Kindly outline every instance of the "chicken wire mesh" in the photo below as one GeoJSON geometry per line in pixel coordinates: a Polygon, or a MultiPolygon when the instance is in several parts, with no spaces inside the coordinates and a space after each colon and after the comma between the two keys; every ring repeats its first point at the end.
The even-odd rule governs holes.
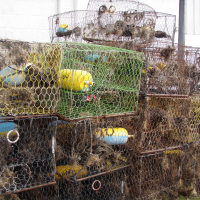
{"type": "Polygon", "coordinates": [[[0,108],[0,113],[4,115],[42,114],[48,113],[55,112],[57,104],[59,100],[59,89],[57,85],[58,73],[60,65],[61,59],[61,50],[59,46],[50,44],[33,44],[25,42],[5,40],[0,40],[0,47],[1,51],[0,56],[1,57],[0,64],[0,97],[1,101],[0,108]]]}
{"type": "Polygon", "coordinates": [[[170,46],[169,43],[159,43],[155,43],[152,47],[141,49],[139,50],[144,52],[146,59],[146,68],[143,73],[146,74],[147,78],[146,80],[147,88],[142,88],[140,89],[148,94],[153,94],[178,95],[188,95],[198,90],[199,53],[199,49],[180,45],[176,44],[174,46],[170,46]],[[159,47],[156,47],[157,44],[159,44],[159,47]]]}
{"type": "Polygon", "coordinates": [[[82,44],[74,43],[65,43],[62,45],[63,53],[63,57],[62,66],[60,72],[60,83],[61,91],[60,89],[61,100],[58,107],[58,113],[67,118],[80,118],[118,113],[133,112],[137,111],[138,93],[140,88],[141,70],[143,66],[143,54],[132,51],[121,49],[97,45],[82,44]]]}
{"type": "MultiPolygon", "coordinates": [[[[175,32],[176,16],[168,14],[156,12],[146,11],[141,11],[129,10],[122,12],[117,12],[121,19],[116,22],[120,27],[119,31],[116,31],[115,34],[120,34],[122,31],[121,42],[119,39],[115,39],[114,41],[106,39],[105,36],[103,40],[98,38],[101,33],[96,31],[97,38],[96,36],[96,40],[93,32],[89,32],[91,38],[83,37],[91,43],[122,48],[132,50],[142,51],[143,48],[148,47],[156,46],[161,47],[160,43],[168,42],[168,45],[173,46],[174,44],[174,36],[175,32]]],[[[111,25],[107,22],[106,28],[111,27],[111,25]]],[[[99,30],[96,28],[89,28],[93,30],[99,30]]],[[[113,37],[112,33],[108,35],[113,37]]],[[[104,30],[104,36],[106,33],[104,30]]],[[[99,26],[97,22],[97,27],[99,26]]]]}
{"type": "Polygon", "coordinates": [[[192,122],[194,117],[192,113],[191,102],[191,98],[171,98],[151,97],[147,97],[147,101],[146,110],[144,111],[146,116],[144,124],[144,131],[142,135],[142,152],[162,149],[166,149],[170,147],[176,147],[198,140],[199,136],[199,132],[196,124],[192,122]]]}
{"type": "Polygon", "coordinates": [[[82,42],[83,28],[84,26],[86,13],[91,19],[94,19],[95,18],[97,13],[93,11],[70,11],[68,12],[62,13],[50,16],[48,19],[49,21],[49,28],[50,38],[51,42],[62,42],[68,40],[66,41],[73,42],[82,42]]]}
{"type": "Polygon", "coordinates": [[[50,126],[48,125],[54,121],[55,124],[57,121],[57,117],[46,117],[22,119],[17,118],[12,120],[7,120],[1,116],[0,125],[0,169],[0,196],[3,195],[16,192],[23,191],[37,187],[41,187],[46,185],[55,184],[55,172],[56,170],[55,153],[54,145],[56,136],[56,127],[50,126]]]}
{"type": "Polygon", "coordinates": [[[97,23],[92,22],[88,24],[90,26],[85,28],[86,30],[91,29],[87,35],[84,35],[84,39],[89,42],[100,44],[128,49],[133,50],[135,43],[142,45],[138,43],[143,43],[147,44],[150,43],[154,36],[155,20],[156,15],[155,14],[155,10],[149,6],[145,4],[139,2],[133,1],[110,1],[106,0],[102,1],[90,0],[88,4],[87,10],[94,10],[98,11],[97,23]],[[130,12],[130,8],[132,9],[130,12]]]}
{"type": "Polygon", "coordinates": [[[113,1],[107,0],[101,0],[103,1],[95,0],[89,0],[87,7],[87,10],[104,11],[106,7],[108,10],[111,7],[115,8],[115,11],[127,11],[131,9],[137,11],[156,11],[153,8],[146,4],[138,2],[131,0],[111,0],[113,1]]]}
{"type": "Polygon", "coordinates": [[[130,164],[131,154],[133,150],[133,143],[138,140],[133,139],[136,137],[135,130],[140,123],[139,118],[135,116],[130,116],[128,117],[113,118],[103,119],[89,120],[89,119],[78,121],[72,121],[68,122],[60,120],[58,121],[57,136],[57,145],[55,150],[56,154],[57,172],[56,178],[59,180],[62,176],[69,179],[69,181],[71,177],[71,181],[76,180],[82,180],[81,178],[85,177],[89,177],[96,176],[100,173],[107,171],[109,171],[126,166],[130,164]],[[74,172],[69,170],[74,167],[74,172]]]}
{"type": "Polygon", "coordinates": [[[130,116],[128,117],[112,118],[91,120],[87,119],[86,120],[65,122],[67,121],[58,120],[57,132],[55,152],[56,162],[56,179],[58,187],[58,192],[62,200],[63,199],[108,199],[108,192],[110,195],[110,199],[122,199],[123,195],[125,195],[124,188],[124,182],[127,178],[125,174],[126,169],[129,168],[132,159],[131,155],[134,155],[137,150],[134,147],[134,142],[138,140],[135,137],[135,130],[139,129],[140,119],[136,116],[130,116]]]}
{"type": "Polygon", "coordinates": [[[101,174],[99,176],[75,182],[70,182],[65,179],[61,179],[57,180],[56,185],[49,186],[19,193],[13,197],[20,199],[46,199],[51,198],[52,200],[61,199],[103,199],[118,199],[151,200],[155,199],[157,200],[164,199],[168,200],[175,199],[183,199],[183,195],[185,198],[198,199],[199,191],[199,142],[185,146],[180,148],[167,151],[132,157],[131,162],[132,164],[128,167],[123,169],[112,171],[111,173],[101,174]]]}
{"type": "MultiPolygon", "coordinates": [[[[134,11],[131,13],[125,12],[121,12],[123,13],[112,11],[112,8],[106,9],[102,12],[94,11],[73,11],[59,14],[55,15],[49,17],[49,26],[50,38],[52,42],[60,42],[64,41],[77,42],[81,42],[85,43],[88,42],[103,41],[108,42],[112,41],[114,42],[134,40],[136,38],[141,41],[145,43],[151,43],[154,36],[154,30],[155,26],[156,14],[153,12],[145,13],[147,12],[138,12],[134,11]]],[[[136,43],[139,45],[139,42],[136,43]]]]}
{"type": "MultiPolygon", "coordinates": [[[[135,48],[150,46],[155,40],[162,41],[169,41],[173,44],[174,40],[175,28],[176,17],[173,15],[161,13],[157,13],[154,11],[136,10],[128,8],[128,10],[116,12],[115,3],[109,7],[105,5],[101,5],[97,11],[88,10],[84,11],[72,11],[55,15],[49,17],[49,27],[50,37],[51,41],[56,42],[68,41],[73,42],[75,41],[84,43],[88,42],[95,43],[124,48],[132,50],[135,48]]],[[[123,3],[119,1],[118,3],[123,3]]]]}
{"type": "Polygon", "coordinates": [[[123,41],[123,42],[127,41],[127,42],[132,40],[139,45],[140,42],[147,43],[151,43],[154,37],[154,33],[156,17],[156,13],[152,12],[151,13],[132,11],[134,12],[117,12],[115,13],[111,11],[111,8],[102,12],[98,12],[97,18],[93,20],[86,15],[86,22],[87,24],[84,29],[83,35],[83,39],[90,42],[99,41],[110,42],[123,41]]]}

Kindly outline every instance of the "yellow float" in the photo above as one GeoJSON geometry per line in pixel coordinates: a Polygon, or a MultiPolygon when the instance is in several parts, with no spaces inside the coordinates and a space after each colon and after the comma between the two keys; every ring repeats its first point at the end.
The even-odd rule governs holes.
{"type": "Polygon", "coordinates": [[[89,91],[90,87],[91,86],[95,84],[93,81],[92,75],[88,72],[83,70],[78,70],[66,69],[62,69],[64,70],[60,70],[60,84],[61,88],[78,92],[85,92],[89,91]]]}

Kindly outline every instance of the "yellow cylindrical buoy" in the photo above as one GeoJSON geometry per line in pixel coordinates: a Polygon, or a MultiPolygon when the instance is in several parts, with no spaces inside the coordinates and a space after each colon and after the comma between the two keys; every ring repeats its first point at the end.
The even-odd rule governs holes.
{"type": "Polygon", "coordinates": [[[90,87],[91,86],[95,84],[93,81],[92,75],[88,72],[83,70],[78,70],[66,69],[62,69],[64,70],[60,70],[60,82],[61,88],[78,92],[84,92],[89,91],[90,87]]]}
{"type": "Polygon", "coordinates": [[[133,137],[132,135],[128,135],[128,133],[126,129],[124,128],[105,128],[101,129],[101,130],[97,132],[97,137],[101,139],[104,139],[106,143],[113,145],[121,145],[126,143],[129,137],[133,137]]]}
{"type": "Polygon", "coordinates": [[[81,178],[85,176],[87,173],[87,169],[81,169],[84,167],[81,165],[72,166],[70,165],[60,165],[62,166],[57,166],[56,169],[57,174],[55,176],[56,181],[57,181],[61,178],[60,175],[65,177],[68,178],[77,174],[77,178],[81,178]]]}

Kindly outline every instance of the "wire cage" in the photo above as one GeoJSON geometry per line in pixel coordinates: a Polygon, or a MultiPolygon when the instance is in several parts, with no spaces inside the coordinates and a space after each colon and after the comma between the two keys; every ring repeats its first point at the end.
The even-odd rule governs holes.
{"type": "Polygon", "coordinates": [[[1,168],[0,175],[0,195],[4,195],[27,190],[48,185],[55,184],[55,173],[56,169],[55,156],[55,151],[54,146],[56,134],[56,127],[49,126],[52,122],[57,123],[57,117],[21,118],[16,118],[11,120],[1,117],[0,124],[0,168],[1,168]]]}
{"type": "Polygon", "coordinates": [[[183,98],[157,97],[147,97],[146,108],[145,113],[146,111],[146,116],[144,124],[145,124],[144,131],[142,134],[142,152],[149,152],[156,151],[161,149],[165,149],[176,148],[181,146],[199,140],[199,132],[198,125],[193,122],[195,118],[193,109],[191,106],[191,99],[188,97],[183,98]]]}
{"type": "Polygon", "coordinates": [[[143,55],[142,53],[104,46],[87,44],[71,43],[62,43],[63,55],[63,59],[60,74],[60,90],[61,100],[58,107],[58,113],[63,116],[71,119],[88,117],[112,114],[130,112],[137,112],[138,93],[140,88],[141,71],[143,64],[143,55]]]}
{"type": "Polygon", "coordinates": [[[198,90],[198,76],[199,66],[198,68],[199,62],[199,49],[175,44],[172,46],[167,43],[155,43],[152,47],[141,49],[139,50],[144,52],[146,59],[146,70],[143,74],[147,76],[146,82],[147,80],[147,88],[142,88],[140,89],[148,94],[163,95],[170,95],[174,96],[179,95],[188,95],[198,90]],[[160,46],[157,48],[157,44],[160,46]]]}
{"type": "Polygon", "coordinates": [[[137,142],[135,131],[140,123],[140,119],[136,116],[122,117],[115,117],[92,120],[88,119],[79,121],[66,121],[58,120],[57,133],[57,145],[55,149],[56,161],[56,181],[60,188],[58,188],[60,196],[64,199],[71,199],[75,198],[86,199],[97,199],[94,197],[106,196],[110,193],[111,199],[118,199],[122,198],[121,190],[121,185],[126,178],[125,174],[126,169],[130,167],[131,160],[136,151],[134,147],[137,142]],[[98,194],[95,192],[99,190],[98,194]]]}
{"type": "Polygon", "coordinates": [[[58,74],[61,61],[61,49],[59,46],[50,44],[33,44],[25,42],[5,40],[1,40],[0,43],[1,54],[0,69],[1,69],[0,74],[0,97],[1,101],[0,108],[0,113],[3,115],[13,115],[36,114],[45,114],[55,112],[59,99],[59,89],[57,83],[58,74]]]}
{"type": "MultiPolygon", "coordinates": [[[[87,41],[91,42],[95,42],[96,44],[100,44],[118,47],[134,50],[134,47],[143,47],[150,46],[152,42],[156,40],[161,41],[170,41],[174,43],[175,28],[176,20],[176,16],[164,13],[155,12],[152,8],[145,4],[139,2],[128,0],[130,1],[120,1],[122,0],[110,1],[106,0],[102,1],[91,0],[89,1],[87,10],[94,10],[98,11],[98,22],[95,28],[92,29],[92,32],[90,32],[90,37],[84,37],[87,41]],[[109,38],[102,37],[100,32],[100,38],[98,29],[102,30],[103,28],[110,31],[112,29],[112,32],[116,32],[116,36],[114,38],[112,34],[108,34],[112,36],[109,38]],[[118,14],[117,20],[115,24],[109,22],[110,18],[118,14]],[[107,26],[100,26],[104,20],[104,25],[107,20],[107,26]],[[120,30],[116,30],[116,26],[118,26],[120,30]],[[113,24],[114,29],[111,28],[111,24],[113,24]],[[94,33],[97,33],[95,38],[94,33]],[[119,34],[122,36],[119,38],[119,34]]],[[[90,23],[89,25],[93,24],[96,23],[90,23]]]]}
{"type": "Polygon", "coordinates": [[[161,13],[157,13],[154,11],[140,11],[131,9],[124,11],[118,11],[117,13],[114,4],[107,8],[104,4],[103,6],[100,6],[98,11],[93,11],[89,10],[85,11],[73,11],[59,14],[55,15],[49,17],[49,24],[50,38],[52,42],[60,42],[64,41],[75,42],[80,42],[84,43],[88,42],[92,43],[103,44],[107,46],[113,46],[133,50],[135,48],[151,46],[151,44],[155,42],[155,40],[162,41],[169,41],[173,44],[174,40],[175,28],[175,23],[176,19],[174,15],[167,14],[161,13]]]}
{"type": "Polygon", "coordinates": [[[154,30],[155,26],[156,14],[153,12],[150,13],[134,11],[132,12],[112,12],[110,7],[110,9],[101,12],[99,11],[96,19],[92,20],[86,16],[86,21],[87,25],[84,29],[84,34],[83,36],[84,40],[91,42],[97,41],[104,42],[117,42],[124,41],[130,42],[131,40],[135,43],[139,43],[138,40],[142,43],[151,43],[154,37],[154,30]]]}
{"type": "Polygon", "coordinates": [[[176,15],[169,14],[165,13],[156,12],[156,16],[155,33],[155,37],[158,42],[169,40],[168,41],[172,40],[171,41],[173,46],[174,40],[176,29],[176,15]]]}
{"type": "Polygon", "coordinates": [[[177,199],[179,195],[190,197],[194,199],[198,199],[199,189],[199,143],[196,143],[172,150],[169,150],[152,154],[142,155],[135,157],[131,160],[132,164],[131,166],[123,169],[114,170],[110,173],[102,174],[98,176],[75,182],[70,182],[65,179],[61,179],[57,180],[57,184],[54,186],[49,186],[19,193],[17,197],[21,199],[38,199],[38,195],[43,199],[48,199],[49,197],[56,200],[57,198],[66,199],[134,199],[138,200],[167,199],[177,199]]]}
{"type": "Polygon", "coordinates": [[[184,156],[181,150],[177,150],[175,151],[171,151],[139,156],[135,162],[133,167],[129,169],[129,177],[127,181],[129,188],[131,185],[131,190],[129,190],[129,199],[161,199],[168,198],[173,195],[178,197],[178,188],[181,175],[180,167],[182,167],[182,160],[184,156]]]}
{"type": "Polygon", "coordinates": [[[105,10],[105,8],[109,9],[110,7],[114,9],[114,10],[118,12],[119,11],[127,11],[131,9],[137,11],[156,11],[153,8],[146,4],[138,2],[139,1],[127,0],[111,0],[113,1],[107,0],[100,0],[102,1],[96,0],[89,0],[87,7],[87,10],[91,10],[100,11],[105,10]]]}
{"type": "Polygon", "coordinates": [[[61,42],[65,41],[74,42],[82,42],[83,28],[85,23],[85,19],[86,13],[91,19],[95,18],[97,13],[94,11],[90,11],[83,10],[79,11],[71,11],[54,15],[53,15],[48,18],[49,22],[49,28],[50,38],[51,42],[61,42]]]}
{"type": "Polygon", "coordinates": [[[112,11],[112,8],[106,9],[101,12],[95,11],[73,11],[59,14],[55,15],[49,17],[49,24],[50,38],[52,42],[61,42],[65,41],[74,42],[83,42],[81,43],[100,41],[107,42],[114,41],[112,42],[121,41],[133,41],[136,37],[139,41],[141,39],[143,42],[150,43],[154,36],[154,32],[156,15],[154,12],[149,13],[141,12],[127,13],[129,12],[118,12],[112,11]]]}
{"type": "MultiPolygon", "coordinates": [[[[122,25],[120,28],[120,32],[123,32],[120,40],[118,37],[113,40],[104,38],[103,40],[101,36],[99,36],[99,32],[95,34],[99,37],[95,37],[93,33],[93,37],[89,31],[90,37],[85,37],[85,39],[92,43],[103,45],[110,46],[127,49],[141,51],[141,49],[148,47],[156,46],[156,43],[160,48],[159,43],[169,42],[167,43],[171,46],[175,45],[174,44],[174,38],[175,30],[176,16],[168,14],[150,11],[141,11],[130,10],[122,12],[116,12],[120,17],[120,21],[122,25]],[[124,31],[123,29],[124,26],[124,31]]],[[[98,30],[98,28],[92,28],[92,30],[98,30]]],[[[99,22],[95,27],[98,27],[99,22]]],[[[107,23],[109,26],[110,27],[110,23],[107,23]]],[[[112,34],[111,36],[114,38],[112,34]]],[[[101,17],[104,15],[100,16],[101,17]]]]}
{"type": "MultiPolygon", "coordinates": [[[[175,45],[174,44],[174,40],[176,28],[176,16],[171,14],[156,12],[145,12],[143,25],[141,26],[142,28],[142,32],[141,30],[139,41],[135,42],[134,49],[139,49],[141,48],[154,46],[154,44],[158,44],[158,48],[159,46],[160,48],[159,43],[169,42],[167,43],[171,46],[175,45]]],[[[127,12],[134,13],[134,9],[127,12]]]]}

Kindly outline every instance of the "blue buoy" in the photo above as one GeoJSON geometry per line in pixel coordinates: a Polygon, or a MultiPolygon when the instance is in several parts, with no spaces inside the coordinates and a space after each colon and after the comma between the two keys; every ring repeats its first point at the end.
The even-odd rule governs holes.
{"type": "Polygon", "coordinates": [[[112,145],[121,145],[125,144],[128,140],[128,138],[133,138],[133,135],[128,135],[128,133],[126,129],[118,127],[119,128],[106,128],[108,129],[104,128],[100,130],[102,131],[99,131],[95,134],[97,134],[97,138],[100,140],[105,140],[106,143],[112,145]]]}
{"type": "Polygon", "coordinates": [[[4,83],[9,84],[11,86],[19,86],[25,81],[25,77],[24,74],[14,74],[16,75],[11,75],[7,77],[4,79],[4,83]]]}
{"type": "Polygon", "coordinates": [[[10,131],[16,129],[14,130],[19,130],[17,128],[17,124],[13,122],[1,122],[4,120],[0,120],[0,136],[3,137],[10,131]]]}
{"type": "Polygon", "coordinates": [[[61,120],[56,120],[58,121],[55,121],[49,124],[49,126],[55,126],[58,125],[56,126],[64,124],[69,123],[69,122],[61,120]]]}
{"type": "MultiPolygon", "coordinates": [[[[85,57],[85,62],[91,63],[92,64],[96,64],[98,61],[99,58],[100,60],[101,56],[102,55],[96,54],[91,54],[85,57]]],[[[103,62],[106,62],[107,60],[107,59],[104,55],[103,57],[103,62]]]]}
{"type": "Polygon", "coordinates": [[[17,73],[16,66],[17,65],[11,65],[10,67],[6,67],[0,71],[0,77],[4,77],[3,78],[11,75],[17,73]]]}
{"type": "Polygon", "coordinates": [[[67,24],[61,24],[58,28],[56,32],[56,34],[58,37],[65,36],[68,31],[69,31],[69,28],[67,24]]]}

